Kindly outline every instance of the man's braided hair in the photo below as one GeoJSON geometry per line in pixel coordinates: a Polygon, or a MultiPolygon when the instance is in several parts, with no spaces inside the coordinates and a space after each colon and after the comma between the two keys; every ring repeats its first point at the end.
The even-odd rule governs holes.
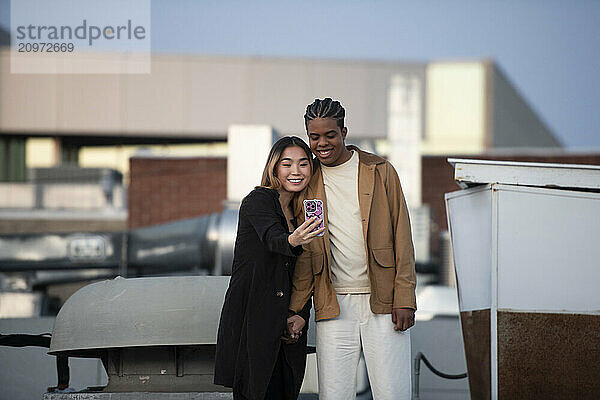
{"type": "Polygon", "coordinates": [[[344,127],[345,110],[342,106],[339,101],[333,100],[330,98],[325,98],[323,99],[317,99],[311,104],[307,106],[305,116],[304,114],[305,126],[308,130],[308,122],[318,118],[329,118],[335,120],[341,131],[344,127]]]}

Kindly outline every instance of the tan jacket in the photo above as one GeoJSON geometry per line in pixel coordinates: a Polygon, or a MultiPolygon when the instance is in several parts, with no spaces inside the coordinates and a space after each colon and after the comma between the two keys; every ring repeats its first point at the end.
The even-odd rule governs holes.
{"type": "MultiPolygon", "coordinates": [[[[373,313],[382,314],[391,313],[392,308],[411,308],[416,310],[415,290],[416,280],[413,245],[408,211],[397,174],[391,164],[379,156],[362,151],[352,145],[348,149],[358,151],[359,157],[358,190],[360,212],[368,262],[368,273],[371,289],[370,306],[373,313]]],[[[297,261],[294,275],[290,309],[296,312],[301,310],[312,294],[316,320],[338,317],[340,311],[331,277],[331,258],[329,234],[326,229],[324,236],[315,238],[312,242],[304,246],[304,251],[297,261]]],[[[314,174],[305,192],[305,199],[323,199],[325,217],[327,213],[327,204],[320,165],[317,160],[314,174]]],[[[299,224],[304,221],[302,206],[302,198],[295,206],[299,224]]]]}

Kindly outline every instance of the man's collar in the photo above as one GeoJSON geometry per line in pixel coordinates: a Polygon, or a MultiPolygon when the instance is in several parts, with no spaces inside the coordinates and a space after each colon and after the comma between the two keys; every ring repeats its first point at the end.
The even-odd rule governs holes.
{"type": "Polygon", "coordinates": [[[345,148],[352,151],[357,151],[359,158],[359,162],[363,164],[370,165],[374,165],[383,163],[387,160],[377,155],[360,150],[359,148],[353,145],[349,145],[345,148]]]}

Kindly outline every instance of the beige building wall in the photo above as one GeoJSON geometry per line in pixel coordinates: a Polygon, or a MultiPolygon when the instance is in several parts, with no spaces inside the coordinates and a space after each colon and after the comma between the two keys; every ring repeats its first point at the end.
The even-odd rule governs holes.
{"type": "MultiPolygon", "coordinates": [[[[318,97],[330,96],[341,100],[348,112],[349,136],[359,139],[385,138],[387,131],[387,90],[391,77],[398,74],[424,77],[424,64],[416,63],[236,57],[177,55],[152,55],[151,74],[89,74],[67,75],[52,74],[28,75],[10,74],[10,53],[5,49],[0,51],[0,132],[64,134],[71,135],[112,135],[211,138],[226,139],[228,126],[235,124],[270,124],[283,134],[304,135],[303,116],[306,105],[318,97]]],[[[116,61],[125,55],[114,54],[116,61]]]]}
{"type": "Polygon", "coordinates": [[[467,153],[478,153],[483,151],[485,144],[485,99],[486,95],[485,78],[485,65],[481,62],[440,62],[427,65],[426,110],[425,108],[426,132],[422,144],[422,154],[467,153]]]}

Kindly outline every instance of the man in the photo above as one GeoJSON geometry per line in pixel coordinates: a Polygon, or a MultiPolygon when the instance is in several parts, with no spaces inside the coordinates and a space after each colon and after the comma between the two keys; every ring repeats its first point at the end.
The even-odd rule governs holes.
{"type": "MultiPolygon", "coordinates": [[[[410,328],[414,323],[414,313],[416,309],[414,255],[408,211],[396,171],[385,159],[345,144],[347,129],[344,125],[345,111],[339,102],[326,98],[316,100],[308,106],[304,117],[311,150],[317,158],[314,174],[307,188],[305,199],[320,199],[324,202],[326,231],[324,236],[305,246],[305,250],[297,261],[290,307],[292,313],[299,312],[312,294],[315,311],[319,396],[321,400],[355,399],[356,389],[356,373],[361,351],[364,355],[374,399],[410,399],[411,392],[410,328]]],[[[297,208],[299,223],[304,220],[300,202],[297,208]]],[[[289,321],[292,331],[298,330],[293,317],[289,321]]]]}

